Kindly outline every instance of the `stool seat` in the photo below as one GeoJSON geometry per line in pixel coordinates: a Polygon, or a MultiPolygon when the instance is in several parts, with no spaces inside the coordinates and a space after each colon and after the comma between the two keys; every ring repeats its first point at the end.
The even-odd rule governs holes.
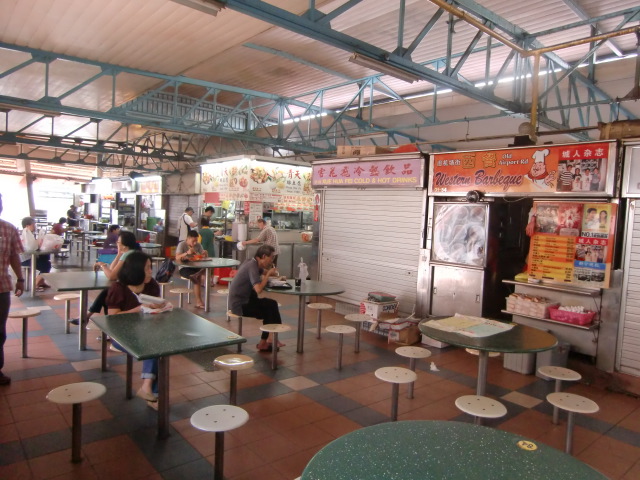
{"type": "Polygon", "coordinates": [[[278,334],[292,330],[290,326],[285,324],[268,324],[260,326],[260,330],[264,332],[268,332],[273,334],[272,353],[272,360],[271,365],[273,370],[277,369],[277,353],[279,349],[278,344],[278,334]]]}
{"type": "Polygon", "coordinates": [[[354,333],[356,330],[356,328],[351,326],[345,325],[332,325],[325,327],[325,330],[332,333],[345,334],[354,333]]]}
{"type": "Polygon", "coordinates": [[[219,289],[215,292],[218,294],[223,295],[227,295],[228,293],[228,289],[219,289]]]}
{"type": "Polygon", "coordinates": [[[61,386],[53,389],[47,394],[46,399],[52,403],[68,405],[72,405],[72,450],[71,461],[78,464],[81,460],[82,407],[82,403],[98,399],[106,392],[106,387],[101,384],[93,382],[79,382],[61,386]]]}
{"type": "Polygon", "coordinates": [[[201,409],[195,412],[191,417],[191,424],[196,428],[203,431],[214,432],[225,432],[239,427],[243,425],[248,421],[249,415],[245,410],[239,407],[231,405],[213,405],[201,409]]]}
{"type": "Polygon", "coordinates": [[[53,297],[53,299],[58,301],[65,300],[69,300],[78,299],[82,296],[78,293],[65,293],[61,294],[58,294],[53,297]]]}
{"type": "Polygon", "coordinates": [[[466,395],[456,399],[455,404],[460,410],[475,417],[484,418],[499,418],[507,414],[507,408],[501,403],[496,400],[484,396],[470,395],[466,395]]]}
{"type": "Polygon", "coordinates": [[[284,324],[268,324],[260,326],[260,330],[263,331],[273,333],[281,333],[286,332],[291,330],[291,326],[284,324]]]}
{"type": "Polygon", "coordinates": [[[240,354],[228,354],[217,357],[214,361],[214,365],[222,369],[227,370],[242,370],[250,368],[254,365],[254,360],[250,357],[246,355],[240,354]]]}
{"type": "Polygon", "coordinates": [[[28,318],[37,316],[41,313],[39,309],[26,308],[26,309],[10,311],[8,315],[9,318],[28,318]]]}
{"type": "Polygon", "coordinates": [[[309,308],[319,310],[325,310],[330,309],[333,307],[329,304],[325,303],[310,303],[306,306],[309,308]]]}
{"type": "MultiPolygon", "coordinates": [[[[470,354],[478,356],[479,354],[479,350],[476,349],[466,348],[465,351],[470,354]]],[[[488,352],[488,356],[491,357],[491,358],[500,356],[500,352],[488,352]]]]}
{"type": "Polygon", "coordinates": [[[579,373],[570,369],[562,367],[548,365],[550,366],[543,366],[538,368],[538,372],[543,375],[553,379],[565,381],[579,381],[582,377],[579,373]]]}
{"type": "Polygon", "coordinates": [[[232,282],[234,277],[223,277],[219,279],[222,281],[227,281],[225,282],[230,283],[232,282]]]}
{"type": "Polygon", "coordinates": [[[565,446],[565,453],[572,455],[572,437],[576,413],[589,414],[599,412],[599,406],[593,401],[585,397],[579,395],[563,392],[555,392],[547,395],[546,400],[555,407],[567,411],[567,422],[565,446]]]}
{"type": "Polygon", "coordinates": [[[569,412],[587,414],[595,413],[599,411],[599,406],[594,401],[582,396],[565,392],[555,392],[547,395],[546,399],[551,404],[569,412]]]}
{"type": "Polygon", "coordinates": [[[170,280],[167,282],[158,282],[159,287],[160,286],[161,292],[161,296],[164,300],[165,296],[165,290],[167,286],[172,284],[173,282],[174,281],[170,280]]]}
{"type": "Polygon", "coordinates": [[[401,356],[408,358],[416,359],[423,358],[427,358],[431,356],[431,352],[425,348],[412,346],[403,346],[396,348],[395,353],[401,356]]]}
{"type": "Polygon", "coordinates": [[[170,293],[174,293],[179,295],[179,308],[183,308],[183,295],[185,294],[190,295],[193,291],[193,289],[181,287],[177,287],[179,288],[174,288],[170,290],[170,293]]]}
{"type": "Polygon", "coordinates": [[[352,314],[349,314],[344,317],[346,320],[354,322],[362,322],[369,321],[369,322],[373,320],[373,317],[369,315],[363,314],[356,313],[352,314]]]}
{"type": "Polygon", "coordinates": [[[28,355],[28,319],[37,316],[41,314],[40,310],[31,308],[9,311],[8,318],[22,318],[22,357],[27,359],[28,355]]]}
{"type": "Polygon", "coordinates": [[[49,392],[46,397],[47,400],[57,404],[67,404],[82,403],[94,400],[100,397],[106,393],[106,388],[104,385],[94,382],[79,382],[61,386],[54,389],[49,392]]]}
{"type": "Polygon", "coordinates": [[[384,381],[392,383],[401,384],[414,382],[417,378],[417,374],[409,369],[401,367],[383,367],[377,369],[374,373],[377,378],[384,381]]]}

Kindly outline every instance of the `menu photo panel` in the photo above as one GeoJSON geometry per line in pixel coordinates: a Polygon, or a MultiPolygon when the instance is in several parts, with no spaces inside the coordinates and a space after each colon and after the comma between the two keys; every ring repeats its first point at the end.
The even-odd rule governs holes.
{"type": "Polygon", "coordinates": [[[534,230],[531,241],[528,261],[529,277],[544,282],[568,284],[590,288],[609,288],[615,230],[616,204],[602,203],[540,201],[534,203],[534,230]]]}

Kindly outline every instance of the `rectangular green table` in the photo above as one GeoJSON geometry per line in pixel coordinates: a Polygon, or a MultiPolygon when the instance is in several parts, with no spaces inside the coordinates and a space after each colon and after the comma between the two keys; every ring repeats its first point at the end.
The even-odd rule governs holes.
{"type": "MultiPolygon", "coordinates": [[[[169,357],[173,355],[219,347],[234,345],[246,342],[246,339],[207,320],[184,309],[176,308],[171,311],[157,314],[134,313],[110,315],[93,318],[94,323],[104,332],[121,345],[127,351],[127,397],[131,399],[131,383],[132,357],[141,360],[158,358],[158,436],[162,438],[169,435],[169,357]]],[[[106,371],[106,336],[102,335],[102,369],[106,371]]]]}

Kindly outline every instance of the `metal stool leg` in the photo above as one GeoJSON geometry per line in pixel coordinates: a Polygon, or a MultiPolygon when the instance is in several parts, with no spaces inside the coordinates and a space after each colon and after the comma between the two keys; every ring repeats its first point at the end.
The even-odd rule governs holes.
{"type": "Polygon", "coordinates": [[[340,333],[339,336],[338,349],[337,353],[336,368],[341,371],[342,363],[342,358],[343,340],[344,334],[340,333]]]}
{"type": "Polygon", "coordinates": [[[69,334],[70,332],[69,322],[70,318],[70,304],[71,300],[66,300],[65,303],[65,334],[69,334]]]}
{"type": "Polygon", "coordinates": [[[81,462],[81,442],[82,424],[81,420],[82,410],[82,403],[77,403],[72,405],[72,462],[77,463],[81,462]]]}
{"type": "Polygon", "coordinates": [[[230,373],[230,404],[233,405],[237,405],[237,371],[235,370],[231,370],[230,373]]]}
{"type": "MultiPolygon", "coordinates": [[[[244,317],[240,316],[238,318],[238,335],[241,336],[242,336],[242,328],[243,318],[244,317]]],[[[239,343],[237,345],[237,352],[239,352],[239,354],[242,350],[242,345],[243,344],[239,343]]],[[[235,403],[232,404],[235,405],[235,403]]]]}
{"type": "Polygon", "coordinates": [[[360,345],[361,322],[356,322],[355,347],[354,350],[355,353],[359,353],[360,345]]]}
{"type": "Polygon", "coordinates": [[[317,310],[317,339],[320,339],[321,337],[321,316],[322,312],[319,308],[319,310],[317,310]]]}
{"type": "MultiPolygon", "coordinates": [[[[414,397],[414,386],[415,382],[411,382],[408,386],[407,398],[409,399],[413,399],[414,397]]],[[[410,370],[415,372],[416,366],[416,359],[414,358],[410,358],[409,363],[409,368],[410,370]]]]}
{"type": "Polygon", "coordinates": [[[277,332],[273,332],[272,354],[272,370],[278,369],[277,368],[277,362],[278,340],[278,334],[277,332]]]}
{"type": "Polygon", "coordinates": [[[28,317],[23,317],[22,322],[22,358],[27,358],[28,356],[27,346],[28,344],[28,317]]]}
{"type": "Polygon", "coordinates": [[[214,480],[224,480],[223,476],[224,464],[224,432],[215,432],[215,445],[214,476],[214,480]]]}
{"type": "Polygon", "coordinates": [[[572,455],[572,436],[575,418],[574,417],[574,412],[569,411],[568,414],[567,425],[566,436],[565,453],[572,455]]]}
{"type": "Polygon", "coordinates": [[[395,422],[396,420],[397,422],[398,408],[399,385],[398,383],[392,383],[392,395],[391,402],[392,400],[391,411],[391,420],[395,422]]]}
{"type": "Polygon", "coordinates": [[[184,295],[183,293],[179,293],[179,308],[183,308],[183,295],[184,295]]]}
{"type": "MultiPolygon", "coordinates": [[[[557,425],[558,423],[559,425],[559,411],[558,407],[554,406],[553,409],[553,418],[552,423],[557,425]]],[[[556,378],[555,383],[555,392],[560,392],[561,388],[561,384],[562,380],[556,378]]]]}

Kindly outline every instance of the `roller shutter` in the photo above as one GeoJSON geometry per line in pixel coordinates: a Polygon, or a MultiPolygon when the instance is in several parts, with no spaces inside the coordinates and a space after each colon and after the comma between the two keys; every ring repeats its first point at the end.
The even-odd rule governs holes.
{"type": "Polygon", "coordinates": [[[396,295],[400,302],[400,312],[412,313],[416,302],[417,276],[424,224],[424,215],[426,192],[422,190],[342,189],[326,189],[323,196],[319,267],[321,280],[346,286],[346,293],[335,297],[345,303],[358,304],[371,291],[383,291],[396,295]]]}

